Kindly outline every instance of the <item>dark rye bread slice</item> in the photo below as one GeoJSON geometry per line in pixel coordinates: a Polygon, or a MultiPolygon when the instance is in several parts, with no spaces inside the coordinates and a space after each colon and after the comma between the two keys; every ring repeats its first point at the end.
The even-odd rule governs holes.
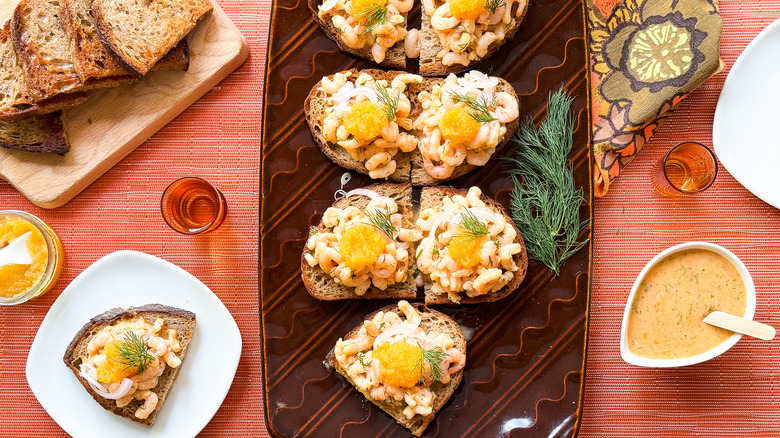
{"type": "MultiPolygon", "coordinates": [[[[471,165],[465,161],[455,169],[450,177],[441,180],[433,178],[424,168],[424,160],[418,148],[412,153],[411,172],[411,181],[414,186],[429,186],[452,180],[464,175],[481,166],[471,165]]],[[[514,135],[519,125],[519,117],[506,125],[506,133],[499,141],[496,147],[496,151],[502,148],[514,135]]],[[[513,96],[519,105],[519,99],[512,85],[503,79],[499,78],[499,83],[495,90],[498,92],[506,92],[513,96]]],[[[436,84],[442,85],[446,79],[438,78],[425,78],[423,84],[425,89],[430,91],[436,84]]],[[[418,133],[418,138],[423,134],[418,133]]]]}
{"type": "Polygon", "coordinates": [[[91,6],[92,17],[95,21],[99,37],[103,43],[117,58],[124,68],[134,75],[143,76],[166,54],[184,38],[204,15],[212,11],[213,7],[210,0],[94,0],[91,6]]]}
{"type": "Polygon", "coordinates": [[[7,148],[39,153],[53,153],[61,155],[69,151],[69,143],[63,125],[60,111],[37,116],[31,116],[23,119],[10,121],[0,120],[0,146],[7,148]]]}
{"type": "MultiPolygon", "coordinates": [[[[409,251],[409,267],[407,271],[407,276],[404,282],[388,286],[384,291],[376,288],[372,285],[363,296],[356,295],[353,288],[334,282],[331,277],[318,266],[312,267],[305,261],[306,248],[305,246],[301,258],[302,280],[309,293],[315,298],[326,301],[348,299],[382,299],[386,298],[407,299],[414,299],[417,295],[417,287],[414,279],[413,268],[416,264],[414,257],[415,252],[413,246],[409,251]]],[[[414,227],[414,222],[412,200],[412,186],[407,183],[403,184],[381,183],[365,187],[365,189],[373,190],[381,196],[390,197],[394,199],[403,218],[403,226],[408,227],[414,227]]],[[[332,206],[337,208],[356,207],[363,212],[371,199],[362,195],[355,195],[336,201],[332,206]]],[[[327,232],[328,228],[321,221],[316,228],[321,232],[327,232]]]]}
{"type": "MultiPolygon", "coordinates": [[[[523,245],[523,250],[518,254],[514,256],[515,262],[519,268],[511,282],[497,292],[487,294],[472,298],[463,293],[460,294],[461,298],[460,304],[471,304],[496,301],[506,297],[519,287],[525,277],[528,265],[528,257],[522,235],[514,222],[500,203],[482,194],[481,199],[491,210],[504,215],[506,222],[510,224],[515,228],[516,234],[515,242],[523,245]]],[[[446,186],[423,187],[420,202],[420,211],[429,208],[439,209],[445,196],[453,196],[459,194],[465,197],[469,191],[446,186]]],[[[423,274],[425,291],[425,304],[445,304],[452,303],[446,294],[436,294],[432,292],[432,281],[428,275],[423,274]]]]}
{"type": "Polygon", "coordinates": [[[185,360],[188,347],[192,338],[196,321],[195,314],[186,310],[160,304],[149,304],[138,307],[122,308],[114,308],[94,317],[81,328],[76,334],[66,350],[63,359],[66,365],[70,368],[87,391],[103,408],[116,414],[147,426],[152,426],[185,360]],[[87,346],[89,341],[103,328],[121,320],[133,319],[138,316],[143,316],[148,323],[153,324],[157,318],[161,318],[165,321],[163,329],[176,329],[181,350],[177,355],[182,361],[182,365],[176,368],[172,368],[166,365],[164,372],[159,378],[159,384],[151,389],[158,397],[158,403],[156,409],[145,419],[136,418],[134,413],[144,403],[139,400],[134,400],[125,407],[118,408],[115,401],[104,399],[92,390],[89,384],[79,376],[82,358],[87,356],[87,346]]]}
{"type": "MultiPolygon", "coordinates": [[[[70,43],[70,48],[75,69],[81,80],[87,82],[108,78],[112,78],[116,81],[131,82],[135,77],[128,72],[100,40],[94,19],[91,14],[91,6],[94,0],[60,0],[60,11],[62,22],[70,43]]],[[[155,71],[164,70],[187,71],[189,64],[189,50],[187,41],[183,39],[151,69],[155,71]]]]}
{"type": "MultiPolygon", "coordinates": [[[[428,425],[447,402],[462,380],[463,369],[451,375],[451,380],[446,384],[436,381],[432,383],[430,389],[435,396],[433,400],[432,413],[426,416],[416,415],[410,420],[405,417],[402,412],[405,406],[403,402],[389,401],[378,401],[370,397],[369,393],[361,391],[363,396],[395,419],[398,423],[407,428],[416,436],[421,436],[428,425]]],[[[451,318],[444,314],[426,307],[419,303],[412,306],[421,314],[422,320],[419,326],[427,333],[434,331],[448,334],[455,342],[455,347],[466,356],[466,339],[458,324],[451,318]]],[[[357,389],[356,385],[348,376],[347,372],[336,361],[335,352],[332,348],[326,358],[327,363],[357,389]]],[[[393,311],[397,313],[404,319],[403,313],[398,309],[397,305],[391,305],[382,308],[364,318],[369,321],[380,311],[384,312],[393,311]]],[[[362,325],[356,327],[345,336],[344,340],[355,338],[362,325]]]]}
{"type": "MultiPolygon", "coordinates": [[[[528,8],[528,0],[521,0],[512,3],[512,16],[514,17],[517,10],[521,9],[520,16],[514,19],[514,23],[506,29],[505,39],[493,43],[489,46],[486,54],[483,58],[471,61],[468,65],[457,64],[449,66],[445,66],[437,56],[443,47],[438,36],[430,23],[431,17],[427,14],[423,8],[421,20],[419,69],[421,75],[426,76],[444,76],[450,73],[459,73],[472,70],[475,65],[488,58],[514,37],[524,18],[528,8]]],[[[435,7],[437,8],[446,2],[442,0],[434,0],[435,7]]]]}
{"type": "MultiPolygon", "coordinates": [[[[57,111],[79,105],[87,100],[87,95],[82,93],[63,95],[37,102],[33,98],[34,91],[29,86],[26,80],[20,63],[15,52],[10,34],[11,21],[6,21],[0,32],[0,120],[13,120],[57,111]]],[[[16,126],[32,125],[28,122],[16,126]]]]}
{"type": "MultiPolygon", "coordinates": [[[[328,142],[323,135],[323,122],[326,115],[327,106],[326,101],[327,94],[321,88],[323,81],[319,81],[311,90],[304,104],[304,112],[314,140],[325,155],[335,163],[345,168],[368,175],[369,171],[362,162],[358,162],[352,159],[346,150],[337,144],[328,142]]],[[[387,179],[396,182],[408,182],[410,178],[411,167],[410,162],[412,153],[404,153],[400,151],[393,158],[397,163],[396,171],[387,179]]],[[[384,71],[376,69],[359,70],[351,69],[350,79],[354,80],[361,73],[367,73],[376,80],[387,80],[389,84],[397,75],[407,73],[399,71],[384,71]]],[[[410,99],[413,93],[406,93],[412,105],[412,115],[415,111],[415,100],[410,99]]],[[[332,80],[336,74],[327,77],[332,80]]]]}
{"type": "MultiPolygon", "coordinates": [[[[368,60],[369,62],[376,63],[371,53],[371,47],[360,50],[354,49],[349,47],[341,40],[339,31],[330,20],[325,20],[319,17],[318,10],[318,6],[323,2],[316,0],[307,0],[309,8],[311,11],[315,21],[319,24],[329,38],[334,41],[340,50],[361,58],[368,60]]],[[[377,63],[382,67],[388,69],[403,69],[406,65],[406,54],[403,39],[395,44],[386,51],[385,58],[382,63],[377,63]]],[[[404,22],[408,25],[408,19],[404,22]]],[[[403,15],[408,18],[407,14],[403,15]]]]}

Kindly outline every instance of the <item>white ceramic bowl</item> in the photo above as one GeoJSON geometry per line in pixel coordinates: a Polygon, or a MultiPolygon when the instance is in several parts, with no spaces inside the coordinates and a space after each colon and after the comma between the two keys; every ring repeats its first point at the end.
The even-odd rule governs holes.
{"type": "Polygon", "coordinates": [[[634,365],[645,367],[676,367],[692,365],[706,361],[716,357],[725,352],[738,342],[742,335],[735,333],[717,346],[703,353],[688,358],[672,359],[655,359],[642,357],[634,354],[629,350],[627,340],[627,328],[632,304],[640,284],[649,270],[662,259],[673,253],[691,249],[704,249],[712,251],[726,258],[738,271],[745,285],[747,301],[744,318],[752,319],[754,315],[756,306],[756,295],[754,283],[746,267],[734,254],[721,246],[705,242],[688,242],[668,248],[654,257],[641,271],[633,285],[625,307],[621,329],[620,350],[622,358],[627,362],[634,365]]]}

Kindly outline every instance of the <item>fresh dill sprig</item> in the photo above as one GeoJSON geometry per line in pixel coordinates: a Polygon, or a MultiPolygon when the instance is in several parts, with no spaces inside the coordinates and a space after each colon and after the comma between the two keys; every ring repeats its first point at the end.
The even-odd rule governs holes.
{"type": "Polygon", "coordinates": [[[389,209],[382,210],[378,209],[374,209],[373,213],[368,213],[369,220],[369,224],[387,236],[392,240],[394,240],[394,233],[399,230],[392,224],[391,218],[391,214],[389,209]]]}
{"type": "Polygon", "coordinates": [[[497,97],[495,91],[493,94],[491,99],[489,99],[483,95],[476,99],[466,95],[450,91],[450,94],[452,98],[456,103],[463,102],[473,111],[468,114],[475,120],[481,123],[486,123],[497,119],[490,114],[490,110],[497,107],[497,97]]]}
{"type": "Polygon", "coordinates": [[[442,370],[440,366],[441,363],[449,354],[434,348],[429,350],[423,349],[420,345],[421,352],[421,356],[415,367],[420,370],[419,383],[423,384],[426,380],[426,377],[430,378],[435,381],[441,381],[442,377],[442,370]],[[430,375],[426,375],[426,368],[423,363],[426,362],[431,366],[430,375]]]}
{"type": "Polygon", "coordinates": [[[460,231],[453,236],[454,240],[461,242],[464,242],[478,239],[489,234],[486,224],[479,220],[479,218],[470,210],[466,209],[464,213],[461,214],[461,219],[459,225],[460,231]]]}
{"type": "Polygon", "coordinates": [[[587,239],[578,242],[578,234],[588,225],[588,221],[580,221],[579,210],[585,199],[581,190],[576,188],[571,166],[567,157],[573,146],[574,119],[571,110],[573,99],[561,88],[549,96],[546,119],[536,129],[530,119],[514,138],[516,145],[516,156],[504,158],[512,167],[508,172],[515,186],[511,194],[512,218],[519,228],[525,242],[529,256],[544,263],[558,276],[565,261],[587,244],[587,239]]]}
{"type": "Polygon", "coordinates": [[[495,13],[498,8],[507,4],[502,0],[486,0],[485,9],[486,10],[492,13],[495,13]]]}
{"type": "Polygon", "coordinates": [[[143,373],[148,365],[155,359],[155,356],[149,353],[143,340],[132,331],[128,331],[125,335],[124,341],[118,347],[120,359],[113,359],[122,365],[126,365],[126,369],[133,367],[137,368],[137,374],[143,373]]]}
{"type": "Polygon", "coordinates": [[[378,99],[381,104],[385,106],[384,110],[385,112],[385,117],[391,122],[395,120],[396,114],[399,105],[400,93],[396,93],[395,97],[391,97],[388,92],[387,88],[382,85],[377,83],[376,87],[378,99]]]}
{"type": "Polygon", "coordinates": [[[384,24],[387,19],[387,8],[385,4],[377,3],[357,14],[356,18],[363,23],[366,28],[363,33],[369,33],[377,26],[384,24]]]}

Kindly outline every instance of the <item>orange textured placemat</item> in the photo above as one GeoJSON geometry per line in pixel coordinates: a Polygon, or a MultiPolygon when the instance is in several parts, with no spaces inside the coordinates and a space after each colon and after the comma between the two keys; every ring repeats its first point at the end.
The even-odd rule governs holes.
{"type": "MultiPolygon", "coordinates": [[[[724,355],[707,363],[680,369],[643,369],[626,364],[619,356],[619,338],[623,309],[632,283],[646,262],[663,249],[683,241],[704,240],[723,245],[741,258],[751,272],[756,285],[758,300],[755,319],[780,327],[780,302],[777,297],[780,280],[780,211],[762,202],[743,188],[721,166],[716,183],[707,192],[687,198],[667,199],[655,194],[650,187],[650,168],[673,144],[691,139],[712,146],[712,122],[718,97],[728,71],[744,48],[762,29],[780,16],[780,2],[758,0],[724,1],[720,2],[724,26],[720,53],[728,69],[713,77],[681,104],[614,185],[607,196],[595,203],[594,279],[591,298],[590,325],[583,419],[580,437],[625,437],[708,436],[715,437],[780,436],[780,371],[777,367],[780,350],[778,339],[768,342],[745,338],[724,355]]],[[[750,145],[745,144],[745,153],[750,153],[750,145]]]]}
{"type": "Polygon", "coordinates": [[[222,406],[201,435],[217,437],[250,437],[267,436],[263,421],[257,278],[261,102],[271,1],[217,0],[250,43],[250,57],[244,65],[65,206],[55,210],[43,210],[34,206],[5,182],[0,182],[0,209],[21,209],[37,215],[53,226],[62,238],[67,258],[62,277],[54,290],[45,296],[22,305],[0,308],[0,405],[4,413],[0,425],[0,437],[43,436],[67,436],[45,412],[31,393],[25,377],[27,353],[43,317],[64,287],[85,268],[106,254],[122,249],[143,251],[174,263],[196,276],[214,291],[230,310],[242,333],[243,351],[235,380],[222,406]],[[228,204],[228,215],[222,227],[213,233],[195,237],[180,235],[169,229],[162,220],[159,207],[162,191],[173,180],[184,175],[196,175],[209,180],[223,192],[228,204]]]}

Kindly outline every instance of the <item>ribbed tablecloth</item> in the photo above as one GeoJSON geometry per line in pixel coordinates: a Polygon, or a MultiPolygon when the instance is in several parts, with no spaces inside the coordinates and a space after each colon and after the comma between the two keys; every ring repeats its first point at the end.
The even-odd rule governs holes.
{"type": "MultiPolygon", "coordinates": [[[[24,371],[27,354],[41,320],[64,287],[82,270],[106,254],[123,249],[143,251],[166,259],[193,273],[219,296],[240,326],[244,348],[236,377],[227,399],[201,435],[224,437],[268,436],[263,421],[257,284],[260,129],[263,79],[271,0],[220,0],[220,4],[250,42],[250,57],[246,64],[65,206],[55,210],[39,210],[6,183],[0,181],[0,209],[15,208],[35,213],[53,226],[62,238],[68,256],[60,283],[50,294],[23,305],[0,308],[0,437],[33,436],[66,436],[31,394],[24,371]],[[159,213],[160,194],[170,181],[184,175],[198,175],[214,183],[225,195],[230,209],[224,225],[213,234],[191,237],[176,234],[165,225],[159,213]]],[[[622,309],[635,276],[652,256],[672,244],[690,240],[708,240],[728,247],[744,261],[753,274],[759,299],[755,318],[780,327],[780,304],[773,293],[780,282],[780,213],[748,193],[722,167],[716,184],[702,195],[671,200],[654,194],[649,187],[649,168],[671,145],[687,139],[711,145],[711,125],[716,102],[726,71],[712,78],[681,105],[595,209],[594,272],[584,410],[580,436],[774,436],[780,436],[780,374],[773,367],[780,354],[777,341],[765,342],[743,339],[730,352],[706,364],[675,370],[647,370],[629,366],[620,359],[618,345],[622,309]]],[[[721,54],[729,67],[745,46],[764,27],[780,15],[780,2],[723,1],[724,35],[721,54]]]]}

